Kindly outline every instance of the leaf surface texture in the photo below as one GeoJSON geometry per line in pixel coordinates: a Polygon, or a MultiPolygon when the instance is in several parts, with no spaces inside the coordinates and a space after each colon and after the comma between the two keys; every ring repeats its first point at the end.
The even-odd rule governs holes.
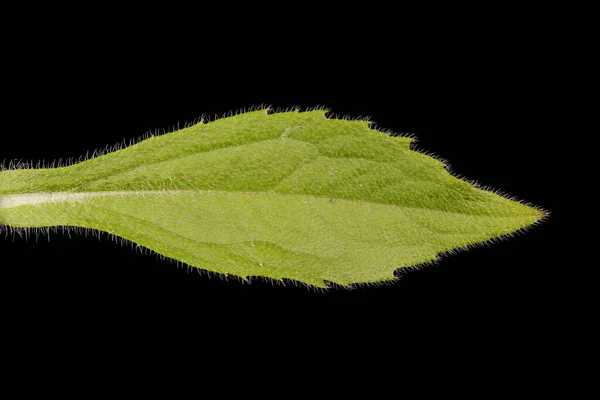
{"type": "Polygon", "coordinates": [[[371,129],[368,122],[326,118],[325,111],[267,113],[264,109],[192,126],[160,136],[153,136],[134,145],[66,167],[0,171],[0,224],[21,228],[59,226],[75,226],[103,231],[122,237],[165,256],[198,268],[243,278],[258,276],[279,280],[286,278],[323,288],[330,282],[342,285],[393,280],[395,269],[421,264],[435,259],[436,255],[511,233],[535,223],[544,216],[541,211],[474,186],[448,173],[440,161],[410,149],[411,138],[394,136],[371,129]]]}

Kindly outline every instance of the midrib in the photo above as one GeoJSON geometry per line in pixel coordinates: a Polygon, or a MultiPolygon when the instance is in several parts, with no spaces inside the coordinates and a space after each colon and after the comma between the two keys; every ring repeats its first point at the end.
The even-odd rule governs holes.
{"type": "MultiPolygon", "coordinates": [[[[21,206],[38,205],[50,203],[65,202],[73,202],[92,198],[110,196],[132,196],[193,194],[200,195],[228,195],[232,196],[239,195],[290,195],[295,197],[318,198],[330,198],[330,196],[318,195],[294,194],[291,193],[287,194],[272,192],[246,191],[248,192],[236,191],[210,190],[149,190],[145,191],[109,191],[87,192],[47,192],[20,194],[0,195],[0,210],[21,206]]],[[[410,209],[422,209],[452,214],[456,213],[461,214],[470,214],[468,213],[455,212],[448,210],[440,210],[422,207],[394,204],[389,204],[353,199],[336,199],[344,201],[357,201],[365,203],[383,204],[387,206],[410,209]]]]}
{"type": "Polygon", "coordinates": [[[202,190],[152,190],[150,191],[110,191],[88,192],[48,192],[21,194],[5,195],[0,195],[0,209],[31,205],[37,205],[56,202],[68,202],[97,197],[114,196],[156,195],[181,194],[191,193],[204,194],[214,193],[218,191],[202,190]]]}
{"type": "MultiPolygon", "coordinates": [[[[118,191],[78,192],[47,192],[20,194],[0,195],[0,209],[6,209],[21,206],[38,205],[50,203],[67,202],[73,202],[90,198],[114,196],[135,196],[158,195],[174,195],[191,194],[209,196],[227,195],[231,196],[242,195],[286,195],[281,193],[260,191],[235,191],[213,190],[174,190],[118,191]]],[[[328,197],[326,196],[295,194],[289,194],[298,197],[328,197]]]]}

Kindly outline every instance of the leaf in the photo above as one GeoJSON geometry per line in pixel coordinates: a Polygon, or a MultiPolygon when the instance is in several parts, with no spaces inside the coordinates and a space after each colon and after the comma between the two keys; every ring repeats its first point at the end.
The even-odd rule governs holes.
{"type": "Polygon", "coordinates": [[[329,282],[345,285],[393,280],[395,269],[421,264],[436,259],[436,255],[515,232],[540,220],[545,215],[542,211],[478,188],[449,174],[441,161],[410,149],[412,138],[392,136],[369,128],[369,122],[328,119],[325,111],[271,113],[260,110],[193,126],[160,136],[152,136],[132,146],[69,166],[57,168],[4,170],[0,172],[0,223],[17,228],[72,226],[94,229],[122,237],[165,256],[204,270],[241,277],[260,276],[279,280],[286,278],[321,287],[329,282]]]}

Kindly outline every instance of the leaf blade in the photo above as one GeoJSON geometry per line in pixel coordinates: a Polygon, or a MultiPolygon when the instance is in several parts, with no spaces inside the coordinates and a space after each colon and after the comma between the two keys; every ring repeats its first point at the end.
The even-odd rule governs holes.
{"type": "Polygon", "coordinates": [[[43,192],[79,194],[81,198],[14,207],[0,207],[0,223],[21,227],[71,225],[108,232],[195,267],[244,278],[257,275],[275,279],[287,278],[318,286],[331,282],[344,285],[392,280],[396,269],[433,260],[438,254],[507,234],[531,225],[544,216],[540,211],[478,188],[449,174],[440,161],[409,149],[411,139],[395,137],[370,129],[367,122],[327,119],[324,111],[269,114],[259,111],[194,126],[159,137],[153,137],[127,148],[71,166],[50,170],[0,171],[0,195],[43,192]]]}

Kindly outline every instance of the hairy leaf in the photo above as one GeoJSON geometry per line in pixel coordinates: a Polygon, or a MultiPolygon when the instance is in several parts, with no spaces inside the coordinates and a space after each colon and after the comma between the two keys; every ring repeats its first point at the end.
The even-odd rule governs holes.
{"type": "Polygon", "coordinates": [[[396,269],[434,260],[438,254],[508,234],[531,225],[543,217],[543,212],[476,187],[449,174],[441,161],[410,149],[411,138],[393,136],[371,129],[368,122],[326,118],[324,111],[270,113],[260,110],[193,126],[160,136],[153,136],[134,145],[66,167],[0,171],[0,223],[17,228],[71,226],[100,230],[122,237],[165,256],[205,270],[241,277],[260,276],[278,280],[286,278],[321,287],[330,282],[342,285],[392,280],[396,269]]]}

